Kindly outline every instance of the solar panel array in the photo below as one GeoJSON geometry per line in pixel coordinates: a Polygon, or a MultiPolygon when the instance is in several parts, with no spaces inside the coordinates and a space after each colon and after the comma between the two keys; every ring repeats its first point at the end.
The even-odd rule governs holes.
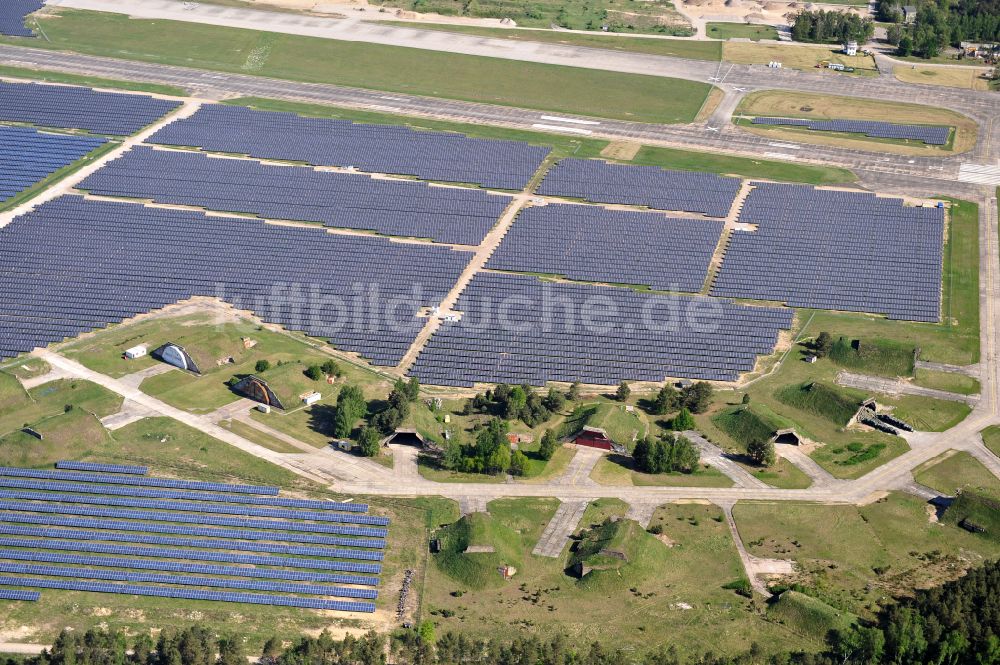
{"type": "Polygon", "coordinates": [[[460,321],[444,323],[423,349],[410,373],[425,383],[468,387],[478,382],[542,385],[548,380],[613,385],[623,381],[663,381],[667,376],[728,381],[753,368],[758,355],[772,352],[779,331],[791,326],[792,313],[789,309],[740,306],[725,300],[702,297],[657,295],[620,288],[545,282],[534,277],[501,273],[478,273],[460,297],[456,309],[464,313],[460,321]]]}
{"type": "MultiPolygon", "coordinates": [[[[2,491],[0,511],[0,585],[350,611],[374,613],[377,586],[385,544],[385,528],[379,537],[329,539],[321,535],[328,525],[316,520],[339,521],[334,510],[275,510],[282,519],[240,519],[239,529],[210,529],[211,519],[198,513],[257,508],[238,505],[222,506],[197,489],[211,489],[243,498],[258,498],[278,501],[278,497],[247,496],[252,491],[268,492],[274,488],[169,480],[121,474],[119,465],[107,465],[110,469],[91,474],[0,467],[5,480],[41,483],[53,482],[41,479],[25,481],[23,477],[53,474],[75,489],[79,494],[51,491],[23,492],[2,491]],[[110,489],[140,491],[133,481],[158,481],[190,487],[173,501],[155,501],[155,510],[117,510],[77,505],[87,503],[143,500],[100,495],[110,489]],[[195,526],[177,526],[171,522],[191,523],[195,526]],[[102,519],[80,516],[94,513],[102,519]]],[[[342,513],[342,520],[388,524],[387,518],[354,513],[342,513]]]]}
{"type": "Polygon", "coordinates": [[[614,164],[600,160],[564,159],[549,170],[538,190],[538,194],[570,197],[592,202],[642,206],[660,210],[699,213],[713,217],[726,217],[740,189],[741,180],[705,173],[666,170],[653,166],[638,166],[614,164]]]}
{"type": "Polygon", "coordinates": [[[904,206],[901,199],[880,198],[871,193],[819,190],[804,186],[757,183],[741,211],[740,222],[758,225],[755,231],[734,231],[713,290],[713,295],[783,302],[791,306],[884,314],[891,319],[937,322],[940,314],[944,209],[904,206]]]}
{"type": "Polygon", "coordinates": [[[181,103],[137,94],[102,92],[87,88],[46,84],[0,82],[0,121],[24,123],[45,127],[86,130],[98,134],[127,136],[136,133],[178,107],[181,103]]]}
{"type": "Polygon", "coordinates": [[[657,290],[691,292],[698,292],[703,286],[711,259],[723,229],[723,223],[715,221],[668,218],[658,213],[609,210],[594,206],[550,204],[523,210],[488,263],[487,268],[509,271],[556,274],[575,280],[619,284],[645,285],[657,290]]]}
{"type": "Polygon", "coordinates": [[[0,125],[0,204],[48,177],[57,171],[80,159],[106,142],[102,138],[43,133],[30,128],[0,125]]]}
{"type": "Polygon", "coordinates": [[[498,220],[511,198],[468,188],[438,187],[412,181],[375,179],[363,175],[314,171],[310,168],[266,165],[246,159],[215,159],[201,153],[138,147],[83,181],[78,188],[102,195],[149,199],[159,203],[190,205],[217,211],[247,213],[270,219],[318,222],[330,227],[366,230],[386,235],[426,238],[445,243],[478,245],[498,220]]]}
{"type": "Polygon", "coordinates": [[[4,0],[0,5],[0,34],[11,36],[21,36],[30,37],[34,36],[33,32],[25,26],[26,17],[42,8],[44,0],[4,0]]]}
{"type": "Polygon", "coordinates": [[[810,130],[854,133],[858,133],[875,138],[918,140],[930,145],[943,145],[947,143],[950,133],[950,128],[946,126],[916,125],[904,125],[878,121],[844,120],[816,120],[770,117],[754,117],[751,124],[777,126],[793,126],[804,127],[810,130]]]}
{"type": "Polygon", "coordinates": [[[289,113],[258,111],[239,106],[205,105],[191,117],[168,125],[154,135],[151,142],[169,145],[198,147],[207,151],[249,155],[257,158],[303,162],[318,166],[352,167],[368,172],[407,175],[426,180],[477,184],[489,188],[518,190],[524,188],[547,156],[550,149],[512,141],[470,138],[459,134],[417,131],[406,127],[355,123],[343,120],[308,118],[289,113]]]}
{"type": "Polygon", "coordinates": [[[38,592],[18,590],[14,589],[0,589],[0,600],[36,601],[39,599],[40,595],[38,592]]]}
{"type": "Polygon", "coordinates": [[[393,242],[383,238],[329,234],[320,229],[281,226],[248,219],[216,217],[193,212],[150,208],[131,203],[86,200],[75,196],[64,196],[21,216],[0,232],[0,358],[12,356],[196,296],[218,297],[241,309],[249,309],[266,321],[328,340],[340,349],[361,354],[376,365],[397,365],[423,326],[420,310],[440,303],[471,258],[472,253],[423,244],[393,242]]]}
{"type": "Polygon", "coordinates": [[[149,469],[145,466],[93,463],[65,460],[56,462],[56,468],[62,470],[120,474],[141,475],[146,475],[149,469]]]}

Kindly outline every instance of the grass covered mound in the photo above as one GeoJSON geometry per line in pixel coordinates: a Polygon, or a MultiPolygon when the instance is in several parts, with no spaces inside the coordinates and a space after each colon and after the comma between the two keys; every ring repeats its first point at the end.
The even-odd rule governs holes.
{"type": "Polygon", "coordinates": [[[0,372],[0,410],[9,411],[25,405],[30,402],[29,395],[23,388],[18,380],[14,375],[4,372],[0,372]]]}
{"type": "Polygon", "coordinates": [[[887,377],[910,377],[914,375],[916,353],[912,347],[882,339],[868,340],[851,340],[841,336],[834,344],[829,353],[830,359],[836,364],[847,369],[887,377]]]}
{"type": "Polygon", "coordinates": [[[861,394],[840,389],[832,385],[821,382],[811,382],[803,384],[786,386],[775,393],[775,397],[782,403],[825,418],[842,427],[846,425],[857,411],[862,400],[861,394]]]}
{"type": "Polygon", "coordinates": [[[637,584],[647,579],[668,564],[668,549],[633,520],[621,519],[616,520],[608,519],[599,525],[583,531],[571,554],[568,564],[569,572],[579,578],[582,586],[598,588],[607,584],[618,588],[624,584],[637,584]]]}
{"type": "Polygon", "coordinates": [[[577,407],[564,423],[559,432],[561,437],[570,437],[580,432],[584,426],[599,428],[605,431],[612,440],[630,449],[636,438],[645,435],[645,429],[644,424],[635,413],[626,411],[623,405],[607,403],[600,404],[588,404],[577,407]]]}
{"type": "Polygon", "coordinates": [[[1000,542],[1000,498],[992,493],[970,490],[965,490],[958,495],[952,505],[947,508],[942,517],[942,521],[958,526],[996,542],[1000,542]]]}
{"type": "Polygon", "coordinates": [[[750,404],[737,406],[727,409],[713,417],[713,422],[737,442],[744,446],[755,440],[768,440],[772,438],[777,430],[795,428],[792,422],[776,414],[765,406],[758,404],[750,404]]]}
{"type": "Polygon", "coordinates": [[[111,440],[110,435],[95,415],[78,407],[70,407],[66,411],[32,423],[31,428],[43,436],[43,441],[22,431],[12,432],[0,439],[0,461],[4,465],[23,467],[33,467],[48,466],[54,459],[78,459],[86,455],[104,452],[111,440]]]}
{"type": "Polygon", "coordinates": [[[818,599],[794,590],[786,590],[769,603],[766,614],[768,619],[778,623],[801,635],[814,636],[824,636],[831,630],[845,631],[858,619],[855,615],[837,609],[818,599]]]}
{"type": "Polygon", "coordinates": [[[441,542],[441,550],[435,557],[438,568],[447,575],[473,589],[481,589],[501,585],[503,579],[498,569],[507,564],[519,569],[522,567],[524,546],[519,534],[484,513],[472,513],[444,528],[438,535],[441,542]]]}

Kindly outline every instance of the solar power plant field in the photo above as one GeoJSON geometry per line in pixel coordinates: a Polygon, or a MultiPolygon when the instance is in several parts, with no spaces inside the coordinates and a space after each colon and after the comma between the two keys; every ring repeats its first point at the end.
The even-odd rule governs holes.
{"type": "Polygon", "coordinates": [[[725,300],[697,297],[647,294],[621,288],[545,282],[534,277],[497,273],[479,273],[460,297],[455,309],[466,313],[459,322],[445,322],[420,354],[411,372],[425,383],[467,387],[479,382],[541,385],[547,381],[576,381],[595,384],[614,384],[623,381],[663,381],[667,376],[733,381],[739,373],[752,370],[758,355],[772,352],[779,330],[791,327],[792,313],[789,309],[741,306],[725,300]]]}
{"type": "Polygon", "coordinates": [[[657,290],[691,292],[698,292],[703,286],[711,259],[723,229],[722,222],[698,219],[674,219],[655,213],[609,210],[595,206],[552,204],[524,209],[488,263],[487,268],[509,271],[556,274],[575,280],[617,284],[645,285],[657,290]]]}
{"type": "Polygon", "coordinates": [[[740,222],[758,225],[756,231],[734,231],[713,290],[713,295],[783,302],[792,306],[884,314],[892,319],[932,322],[939,321],[944,223],[944,209],[904,206],[900,199],[879,198],[869,193],[816,190],[808,187],[758,183],[741,210],[740,222]]]}
{"type": "Polygon", "coordinates": [[[81,183],[78,187],[95,194],[153,200],[160,203],[191,205],[217,211],[248,213],[271,219],[319,222],[327,226],[367,230],[386,235],[426,238],[445,243],[477,245],[495,224],[511,200],[508,196],[492,195],[478,189],[433,186],[411,181],[374,179],[364,175],[323,172],[304,167],[267,165],[244,159],[216,159],[203,154],[141,147],[127,153],[81,183]]]}
{"type": "Polygon", "coordinates": [[[423,325],[417,311],[439,303],[470,259],[471,253],[423,244],[397,243],[383,238],[335,235],[316,229],[272,225],[249,219],[214,217],[192,212],[149,208],[137,204],[87,200],[70,195],[45,204],[0,230],[0,289],[5,295],[0,305],[0,357],[8,357],[198,295],[218,297],[241,308],[250,309],[269,322],[326,339],[343,350],[357,352],[378,365],[397,365],[423,325]]]}
{"type": "Polygon", "coordinates": [[[127,471],[84,473],[0,468],[0,479],[17,481],[26,476],[64,480],[47,487],[45,479],[34,481],[42,491],[30,493],[5,492],[0,506],[0,585],[286,606],[373,613],[385,541],[385,527],[378,538],[327,538],[323,520],[349,523],[367,521],[388,526],[388,518],[366,515],[367,505],[311,501],[312,510],[277,510],[285,519],[232,518],[238,529],[214,529],[200,511],[215,512],[226,496],[245,498],[251,495],[280,506],[276,488],[203,483],[150,478],[127,471]],[[115,498],[102,495],[111,487],[133,492],[140,479],[154,486],[184,487],[175,501],[137,502],[143,510],[81,509],[79,502],[114,505],[115,498]],[[198,492],[207,485],[220,494],[208,497],[198,492]],[[308,546],[300,545],[306,535],[313,538],[308,546]],[[100,512],[102,519],[80,517],[100,512]],[[177,526],[190,520],[197,526],[177,526]],[[354,512],[341,512],[348,504],[354,512]]]}
{"type": "Polygon", "coordinates": [[[0,82],[0,122],[14,122],[46,127],[84,130],[98,134],[125,136],[133,134],[156,121],[179,106],[179,102],[157,99],[143,95],[120,93],[100,92],[86,88],[25,83],[0,82]]]}
{"type": "Polygon", "coordinates": [[[257,158],[303,162],[317,166],[353,167],[366,172],[408,175],[425,180],[476,184],[487,188],[523,190],[550,150],[518,142],[470,138],[459,134],[417,131],[405,127],[354,123],[348,121],[308,118],[289,113],[265,112],[234,106],[206,105],[191,117],[164,127],[152,137],[151,142],[168,145],[198,147],[207,151],[248,155],[257,158]]]}
{"type": "Polygon", "coordinates": [[[741,186],[740,180],[704,173],[665,170],[654,166],[635,166],[614,164],[598,160],[564,159],[549,171],[538,190],[538,194],[576,198],[591,202],[643,206],[659,210],[698,213],[713,217],[727,217],[741,186]]]}
{"type": "Polygon", "coordinates": [[[34,36],[31,30],[25,26],[25,19],[28,15],[41,9],[43,5],[43,0],[4,0],[0,5],[0,34],[12,36],[21,36],[30,37],[34,36]]]}
{"type": "Polygon", "coordinates": [[[67,470],[88,472],[111,473],[115,473],[137,475],[146,475],[148,471],[147,467],[141,466],[91,463],[65,460],[56,462],[56,468],[60,470],[67,470]]]}
{"type": "Polygon", "coordinates": [[[27,127],[0,126],[0,203],[4,202],[86,155],[106,142],[102,138],[43,133],[27,127]]]}
{"type": "Polygon", "coordinates": [[[878,121],[844,120],[814,120],[771,117],[754,117],[751,124],[761,125],[805,127],[815,131],[826,131],[864,134],[871,138],[902,139],[921,141],[929,145],[946,145],[950,134],[950,128],[945,126],[915,125],[902,125],[878,121]]]}

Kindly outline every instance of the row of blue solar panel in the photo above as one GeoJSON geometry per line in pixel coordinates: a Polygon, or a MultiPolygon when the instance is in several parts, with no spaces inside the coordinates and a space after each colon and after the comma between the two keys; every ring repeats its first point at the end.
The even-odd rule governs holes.
{"type": "Polygon", "coordinates": [[[64,470],[119,474],[144,475],[148,474],[148,468],[143,466],[112,464],[80,462],[76,461],[63,460],[56,463],[57,469],[64,470]]]}
{"type": "MultiPolygon", "coordinates": [[[[367,504],[348,502],[338,502],[240,494],[231,494],[165,489],[137,488],[129,485],[121,486],[110,484],[92,484],[31,479],[29,478],[9,478],[0,476],[0,487],[15,487],[27,489],[39,489],[87,494],[98,494],[104,496],[124,496],[138,498],[163,499],[171,499],[280,508],[299,508],[362,513],[367,511],[367,504]]],[[[84,497],[78,497],[80,502],[86,502],[84,497]]]]}
{"type": "Polygon", "coordinates": [[[322,586],[310,584],[295,584],[280,582],[265,582],[230,579],[211,578],[182,575],[100,569],[94,569],[8,563],[0,561],[0,573],[117,581],[137,583],[152,583],[172,585],[210,587],[257,591],[262,591],[366,599],[376,600],[378,593],[376,589],[322,586]]]}
{"type": "Polygon", "coordinates": [[[26,127],[0,126],[0,204],[8,200],[83,157],[105,143],[104,138],[45,133],[26,127]]]}
{"type": "Polygon", "coordinates": [[[282,606],[355,612],[374,613],[375,603],[347,601],[330,601],[318,599],[260,594],[206,591],[176,587],[162,587],[128,584],[113,584],[101,582],[90,582],[31,577],[20,577],[0,576],[0,585],[37,587],[41,588],[106,593],[239,603],[282,606]]]}
{"type": "Polygon", "coordinates": [[[643,206],[660,210],[699,213],[713,217],[726,217],[740,189],[740,180],[707,173],[665,170],[658,167],[614,164],[599,160],[577,159],[563,159],[548,172],[538,189],[539,194],[577,198],[592,202],[643,206]]]}
{"type": "Polygon", "coordinates": [[[0,5],[0,34],[14,36],[30,37],[34,36],[33,32],[25,26],[26,17],[42,8],[44,0],[4,0],[0,5]]]}
{"type": "Polygon", "coordinates": [[[819,120],[772,117],[754,117],[751,124],[777,126],[799,126],[815,131],[826,131],[864,134],[870,137],[877,138],[914,140],[923,142],[929,145],[946,145],[952,129],[946,126],[918,125],[906,125],[877,121],[849,120],[819,120]]]}
{"type": "Polygon", "coordinates": [[[85,130],[99,134],[127,136],[133,134],[180,106],[179,102],[163,100],[139,94],[102,92],[87,88],[26,83],[0,82],[0,122],[18,122],[44,127],[85,130]]]}
{"type": "Polygon", "coordinates": [[[229,566],[188,562],[176,562],[157,559],[152,560],[115,557],[94,556],[72,553],[9,549],[0,553],[0,559],[102,567],[136,570],[143,570],[228,577],[338,584],[348,584],[366,586],[378,586],[378,578],[365,575],[352,575],[340,573],[322,573],[310,571],[263,568],[247,566],[229,566]]]}
{"type": "Polygon", "coordinates": [[[723,223],[712,220],[668,218],[661,214],[613,210],[592,206],[550,204],[542,207],[530,207],[522,211],[486,266],[492,269],[522,272],[557,274],[575,280],[606,283],[642,285],[664,291],[699,292],[704,284],[711,259],[723,229],[723,223]]]}
{"type": "Polygon", "coordinates": [[[421,352],[410,373],[425,383],[466,386],[482,381],[542,385],[550,380],[612,385],[624,380],[661,382],[668,376],[730,381],[753,368],[758,355],[772,352],[780,330],[791,327],[792,310],[737,305],[729,301],[711,298],[643,293],[628,289],[545,282],[535,277],[497,273],[477,274],[458,300],[455,308],[466,313],[457,323],[445,322],[421,352]]]}
{"type": "MultiPolygon", "coordinates": [[[[110,497],[92,497],[99,507],[85,506],[0,501],[0,509],[26,511],[30,508],[33,512],[149,521],[234,527],[245,529],[260,529],[384,538],[388,531],[383,527],[375,527],[281,520],[255,519],[244,517],[217,517],[208,513],[217,507],[207,504],[197,504],[203,512],[165,512],[177,510],[175,506],[161,507],[155,511],[108,508],[99,506],[144,503],[156,503],[110,497]]],[[[61,501],[57,495],[52,495],[47,501],[61,501]]]]}
{"type": "Polygon", "coordinates": [[[409,175],[425,180],[478,184],[490,188],[516,190],[523,189],[548,155],[550,149],[519,142],[470,138],[459,134],[419,131],[399,126],[369,125],[340,120],[307,118],[289,113],[262,112],[236,106],[205,105],[192,116],[164,127],[151,138],[150,142],[168,145],[199,147],[208,151],[250,155],[259,158],[304,162],[314,165],[353,167],[367,172],[409,175]]]}
{"type": "Polygon", "coordinates": [[[822,190],[801,186],[758,183],[745,201],[739,221],[756,226],[754,231],[733,231],[720,271],[712,288],[713,295],[783,302],[791,306],[877,313],[896,319],[935,322],[940,319],[940,297],[945,223],[943,208],[907,206],[899,199],[884,199],[868,193],[822,190]]]}
{"type": "Polygon", "coordinates": [[[328,340],[342,350],[360,353],[375,364],[396,366],[426,322],[419,315],[423,308],[438,305],[471,259],[472,253],[422,244],[392,242],[383,238],[329,234],[317,229],[271,225],[249,219],[212,217],[197,213],[65,196],[36,208],[0,230],[0,262],[7,268],[0,276],[0,332],[0,358],[8,357],[198,295],[217,297],[241,309],[251,310],[266,321],[328,340]]]}
{"type": "MultiPolygon", "coordinates": [[[[149,508],[161,510],[176,510],[190,512],[201,512],[270,518],[385,526],[389,518],[355,513],[342,513],[331,511],[320,512],[277,508],[262,508],[237,504],[215,504],[207,502],[197,502],[131,499],[126,499],[119,503],[108,503],[111,498],[106,496],[92,497],[81,496],[73,498],[69,503],[87,503],[101,505],[125,505],[137,508],[149,508]]],[[[48,495],[45,500],[54,501],[66,498],[62,493],[68,489],[65,483],[47,483],[43,481],[37,481],[14,479],[0,479],[0,487],[27,487],[31,489],[53,490],[55,493],[48,495]]]]}
{"type": "Polygon", "coordinates": [[[43,540],[6,537],[0,537],[0,544],[4,547],[13,547],[110,554],[133,556],[243,564],[262,566],[297,568],[358,573],[377,574],[381,573],[381,565],[377,563],[361,563],[353,561],[343,561],[243,554],[224,552],[160,547],[142,547],[67,540],[43,540]]]}
{"type": "Polygon", "coordinates": [[[355,560],[380,561],[384,558],[382,552],[374,550],[341,549],[249,541],[185,538],[94,530],[50,528],[56,526],[78,527],[72,518],[61,520],[70,523],[37,527],[19,526],[23,524],[40,524],[33,516],[16,513],[0,513],[0,535],[86,540],[186,547],[205,549],[258,552],[287,555],[316,556],[355,560]]]}
{"type": "Polygon", "coordinates": [[[270,219],[318,222],[333,227],[367,230],[386,235],[425,238],[444,243],[478,245],[496,222],[512,199],[471,188],[429,186],[423,183],[402,180],[374,179],[364,175],[324,172],[302,167],[265,165],[251,160],[217,159],[198,153],[141,147],[133,150],[83,181],[78,187],[94,194],[152,200],[159,203],[182,204],[218,211],[246,213],[270,219]]]}

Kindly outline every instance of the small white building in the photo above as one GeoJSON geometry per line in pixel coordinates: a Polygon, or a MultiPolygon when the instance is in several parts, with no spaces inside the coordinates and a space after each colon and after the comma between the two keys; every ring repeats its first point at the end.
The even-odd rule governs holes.
{"type": "Polygon", "coordinates": [[[138,359],[147,355],[147,347],[144,345],[138,345],[128,349],[124,353],[124,358],[130,360],[138,359]]]}
{"type": "Polygon", "coordinates": [[[849,56],[856,56],[858,51],[858,43],[854,40],[846,42],[844,49],[844,53],[849,56]]]}
{"type": "Polygon", "coordinates": [[[322,399],[322,395],[318,392],[312,392],[302,396],[302,401],[306,406],[310,406],[318,402],[322,399]]]}

